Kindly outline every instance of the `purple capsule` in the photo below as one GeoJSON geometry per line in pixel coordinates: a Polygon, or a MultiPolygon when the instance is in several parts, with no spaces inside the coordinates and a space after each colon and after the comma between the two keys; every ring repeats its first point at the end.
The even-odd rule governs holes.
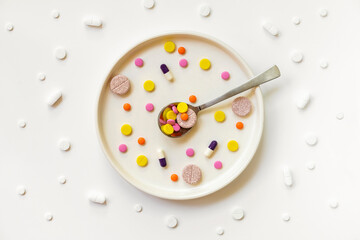
{"type": "Polygon", "coordinates": [[[167,164],[164,152],[162,149],[158,149],[158,154],[159,162],[161,166],[162,167],[166,167],[167,164]]]}
{"type": "Polygon", "coordinates": [[[212,151],[213,150],[215,149],[217,145],[217,142],[218,141],[214,140],[210,143],[209,147],[212,151]]]}
{"type": "Polygon", "coordinates": [[[165,167],[167,165],[166,160],[165,158],[163,158],[159,159],[159,160],[161,167],[165,167]]]}
{"type": "Polygon", "coordinates": [[[209,158],[213,153],[217,145],[217,141],[213,140],[205,151],[204,154],[205,156],[209,158]]]}
{"type": "Polygon", "coordinates": [[[170,72],[168,68],[165,64],[161,64],[160,68],[162,71],[164,75],[167,80],[171,81],[173,80],[173,76],[171,72],[170,72]]]}

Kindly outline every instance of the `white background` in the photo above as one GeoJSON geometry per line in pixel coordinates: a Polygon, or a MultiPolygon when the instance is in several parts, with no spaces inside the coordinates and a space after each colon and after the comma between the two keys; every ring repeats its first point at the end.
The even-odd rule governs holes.
{"type": "Polygon", "coordinates": [[[360,43],[359,25],[360,19],[360,3],[354,0],[338,1],[284,1],[231,1],[157,0],[154,8],[150,10],[144,8],[141,1],[24,1],[0,0],[0,71],[0,239],[207,239],[360,239],[359,220],[360,210],[359,175],[359,99],[358,95],[360,43]],[[191,30],[211,35],[227,43],[239,52],[256,74],[275,63],[281,68],[282,78],[263,87],[266,119],[263,138],[254,158],[246,170],[229,186],[207,197],[186,201],[172,201],[156,198],[141,192],[124,181],[106,160],[99,146],[95,130],[95,104],[98,88],[115,61],[133,44],[153,35],[176,30],[191,30]],[[298,110],[294,102],[297,93],[307,89],[313,97],[305,111],[298,110]],[[90,190],[97,190],[107,195],[107,205],[98,205],[88,202],[87,195],[90,190]],[[93,15],[101,17],[104,22],[102,29],[90,29],[82,24],[83,17],[93,15]],[[46,98],[56,89],[63,90],[63,101],[55,108],[48,108],[46,98]],[[294,185],[289,189],[283,185],[282,166],[288,166],[293,173],[294,185]],[[262,29],[262,21],[269,21],[280,29],[280,35],[274,38],[262,29]],[[53,51],[58,46],[64,46],[68,52],[67,60],[61,62],[54,58],[53,51]],[[241,221],[233,221],[230,211],[237,206],[244,208],[245,218],[241,221]],[[307,132],[314,132],[320,141],[313,147],[307,146],[303,138],[307,132]],[[64,137],[71,141],[72,147],[68,153],[58,150],[57,141],[64,137]],[[209,4],[213,10],[207,19],[198,15],[198,6],[203,3],[209,4]],[[290,60],[290,52],[296,49],[304,53],[304,61],[298,65],[290,60]],[[168,215],[174,215],[180,220],[176,229],[169,229],[164,222],[168,215]],[[15,189],[20,185],[26,186],[26,196],[18,196],[15,189]],[[137,214],[132,207],[137,203],[143,204],[143,212],[137,214]],[[300,26],[293,25],[291,18],[298,15],[302,20],[300,26]],[[45,221],[44,214],[49,211],[55,216],[52,222],[45,221]],[[329,62],[328,69],[321,69],[319,63],[322,58],[329,62]],[[58,184],[57,177],[65,175],[68,181],[65,185],[58,184]],[[330,14],[323,19],[319,14],[320,8],[326,8],[330,14]],[[28,125],[23,129],[17,126],[18,119],[25,119],[28,125]],[[340,203],[337,209],[330,208],[328,202],[333,199],[340,203]],[[55,9],[60,11],[60,19],[52,19],[51,12],[55,9]],[[317,164],[312,172],[305,167],[310,160],[317,164]],[[292,218],[288,223],[282,220],[282,213],[289,213],[292,218]],[[37,77],[38,72],[45,72],[47,77],[42,83],[37,77]],[[11,33],[5,29],[7,21],[15,25],[11,33]],[[220,226],[224,228],[224,236],[218,236],[215,230],[220,226]],[[344,112],[344,120],[338,120],[335,115],[344,112]]]}

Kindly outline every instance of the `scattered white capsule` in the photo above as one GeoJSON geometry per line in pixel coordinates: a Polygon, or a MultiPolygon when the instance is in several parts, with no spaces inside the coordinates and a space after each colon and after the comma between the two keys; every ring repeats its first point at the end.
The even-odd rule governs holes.
{"type": "Polygon", "coordinates": [[[46,74],[44,73],[38,73],[38,78],[40,81],[44,81],[46,78],[46,74]]]}
{"type": "Polygon", "coordinates": [[[163,73],[165,77],[168,81],[172,81],[174,78],[172,74],[168,68],[166,64],[162,64],[161,63],[160,68],[163,73]]]}
{"type": "Polygon", "coordinates": [[[221,227],[217,227],[216,229],[216,233],[219,235],[223,235],[224,233],[224,229],[221,227]]]}
{"type": "Polygon", "coordinates": [[[52,213],[48,212],[47,211],[44,215],[44,218],[48,221],[52,221],[53,220],[53,216],[52,213]]]}
{"type": "Polygon", "coordinates": [[[328,15],[328,11],[327,10],[323,8],[324,9],[320,9],[319,13],[321,17],[326,17],[328,15]]]}
{"type": "Polygon", "coordinates": [[[148,9],[150,9],[154,7],[155,3],[155,1],[153,0],[143,0],[143,6],[148,9]]]}
{"type": "Polygon", "coordinates": [[[287,187],[291,187],[293,184],[293,180],[291,172],[289,168],[288,167],[284,167],[283,169],[284,183],[287,187]]]}
{"type": "Polygon", "coordinates": [[[329,201],[329,206],[334,209],[336,209],[337,208],[339,204],[337,200],[333,199],[332,199],[330,200],[329,201]]]}
{"type": "Polygon", "coordinates": [[[204,4],[202,5],[200,5],[199,8],[199,14],[203,17],[208,17],[210,15],[211,11],[211,9],[208,5],[204,4]]]}
{"type": "Polygon", "coordinates": [[[166,225],[170,228],[175,228],[178,224],[178,219],[174,216],[168,216],[166,219],[166,225]]]}
{"type": "Polygon", "coordinates": [[[11,23],[7,23],[5,27],[6,27],[6,30],[11,31],[13,31],[14,27],[15,26],[11,23]]]}
{"type": "Polygon", "coordinates": [[[60,14],[58,10],[53,10],[51,14],[54,19],[58,19],[60,16],[60,14]]]}
{"type": "Polygon", "coordinates": [[[297,50],[293,50],[290,55],[291,56],[291,60],[296,63],[298,63],[302,62],[303,58],[303,54],[299,51],[297,50]]]}
{"type": "Polygon", "coordinates": [[[264,22],[263,24],[263,28],[269,33],[274,36],[278,36],[279,35],[279,31],[277,27],[272,24],[268,22],[264,22]]]}
{"type": "Polygon", "coordinates": [[[290,215],[287,213],[283,213],[282,217],[283,221],[287,221],[285,222],[290,221],[290,215]]]}
{"type": "Polygon", "coordinates": [[[336,118],[339,120],[342,120],[344,117],[344,113],[342,112],[340,112],[336,114],[336,118]]]}
{"type": "Polygon", "coordinates": [[[88,194],[88,199],[92,202],[99,204],[105,204],[106,202],[106,198],[104,194],[99,192],[98,192],[93,191],[88,194]]]}
{"type": "Polygon", "coordinates": [[[143,210],[142,205],[138,204],[137,204],[134,205],[134,210],[137,212],[142,212],[142,208],[143,210]]]}
{"type": "Polygon", "coordinates": [[[62,92],[59,90],[57,90],[51,94],[48,98],[48,102],[47,100],[49,106],[54,106],[55,104],[56,103],[57,103],[62,96],[62,92]]]}
{"type": "Polygon", "coordinates": [[[102,21],[99,17],[93,16],[88,16],[90,17],[85,17],[83,21],[86,26],[95,27],[101,27],[102,25],[102,21]]]}
{"type": "Polygon", "coordinates": [[[25,195],[26,194],[26,190],[25,186],[21,185],[17,187],[16,191],[18,195],[25,195]]]}
{"type": "Polygon", "coordinates": [[[25,128],[26,126],[26,121],[22,119],[20,120],[18,120],[18,126],[21,128],[25,128]]]}
{"type": "Polygon", "coordinates": [[[296,104],[296,105],[299,109],[303,109],[309,104],[311,97],[310,93],[308,91],[304,91],[300,93],[299,93],[297,97],[296,104]]]}
{"type": "Polygon", "coordinates": [[[328,62],[326,60],[322,59],[322,61],[321,59],[319,64],[321,68],[326,69],[328,66],[328,62]]]}
{"type": "Polygon", "coordinates": [[[292,19],[293,24],[295,25],[299,25],[301,22],[301,21],[300,17],[296,16],[295,15],[292,19]]]}
{"type": "Polygon", "coordinates": [[[305,135],[305,139],[306,143],[310,146],[315,146],[317,144],[318,140],[317,136],[315,136],[315,134],[310,132],[305,135]]]}
{"type": "Polygon", "coordinates": [[[306,164],[306,165],[309,170],[314,170],[316,165],[315,166],[315,162],[311,161],[306,164]]]}
{"type": "Polygon", "coordinates": [[[64,47],[59,47],[55,48],[54,52],[54,56],[59,60],[64,60],[66,58],[67,54],[67,52],[64,47]]]}
{"type": "Polygon", "coordinates": [[[59,149],[63,151],[67,151],[69,150],[71,146],[70,142],[66,139],[60,139],[58,143],[58,145],[59,149]]]}
{"type": "Polygon", "coordinates": [[[244,218],[244,213],[243,209],[242,209],[238,207],[237,206],[234,210],[233,208],[232,214],[232,218],[235,220],[240,220],[244,218]]]}
{"type": "Polygon", "coordinates": [[[58,178],[58,182],[61,184],[65,184],[66,182],[66,177],[64,176],[59,176],[58,178]]]}

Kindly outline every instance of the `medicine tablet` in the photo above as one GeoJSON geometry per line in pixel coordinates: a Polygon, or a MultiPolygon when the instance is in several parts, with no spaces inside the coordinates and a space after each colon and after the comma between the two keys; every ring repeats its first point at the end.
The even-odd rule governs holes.
{"type": "Polygon", "coordinates": [[[305,109],[308,104],[309,104],[311,97],[310,93],[308,91],[304,91],[300,93],[299,93],[297,97],[296,104],[296,106],[300,109],[305,109]]]}
{"type": "Polygon", "coordinates": [[[217,169],[221,169],[222,167],[222,162],[221,161],[217,161],[214,163],[214,167],[217,169]]]}
{"type": "Polygon", "coordinates": [[[139,155],[136,160],[136,161],[138,165],[138,166],[143,167],[145,167],[147,165],[148,161],[147,157],[143,155],[139,155]]]}
{"type": "Polygon", "coordinates": [[[299,51],[297,50],[293,50],[290,55],[292,61],[296,63],[298,63],[302,62],[303,58],[303,54],[299,51]]]}
{"type": "Polygon", "coordinates": [[[195,151],[194,150],[193,148],[187,148],[186,151],[186,155],[190,157],[194,156],[195,151]]]}
{"type": "Polygon", "coordinates": [[[22,195],[22,196],[26,194],[26,190],[25,186],[21,185],[17,187],[16,191],[18,195],[22,195]]]}
{"type": "Polygon", "coordinates": [[[71,146],[70,142],[66,139],[60,139],[58,142],[58,146],[60,150],[64,151],[68,151],[69,150],[71,146]]]}
{"type": "Polygon", "coordinates": [[[143,86],[146,91],[151,92],[155,89],[155,83],[153,81],[149,80],[148,80],[144,82],[143,86]]]}
{"type": "Polygon", "coordinates": [[[224,121],[226,117],[224,112],[222,111],[216,111],[214,115],[215,120],[218,122],[222,122],[224,121]]]}
{"type": "Polygon", "coordinates": [[[11,23],[7,23],[5,27],[6,27],[6,30],[11,31],[13,31],[14,27],[15,26],[11,23]]]}
{"type": "Polygon", "coordinates": [[[230,76],[229,72],[225,71],[221,73],[221,77],[223,80],[227,80],[231,77],[230,76]]]}
{"type": "Polygon", "coordinates": [[[238,207],[237,206],[234,210],[233,208],[232,214],[232,218],[235,220],[240,220],[244,218],[244,213],[243,209],[242,209],[238,207]]]}
{"type": "Polygon", "coordinates": [[[264,22],[266,23],[263,23],[263,28],[270,34],[274,36],[278,36],[279,35],[279,31],[277,27],[272,24],[268,22],[264,22]]]}
{"type": "Polygon", "coordinates": [[[51,14],[54,19],[58,19],[60,16],[60,14],[58,10],[53,10],[51,14]]]}
{"type": "Polygon", "coordinates": [[[65,184],[67,180],[66,180],[65,176],[59,176],[58,178],[58,182],[61,184],[65,184]]]}
{"type": "Polygon", "coordinates": [[[153,0],[143,0],[143,6],[148,9],[150,9],[154,7],[155,3],[155,1],[153,0]]]}
{"type": "Polygon", "coordinates": [[[172,119],[168,119],[167,122],[169,124],[173,126],[174,124],[175,126],[176,121],[172,119]]]}
{"type": "Polygon", "coordinates": [[[64,47],[59,47],[55,48],[54,52],[54,56],[59,60],[64,60],[66,58],[67,54],[67,52],[64,47]]]}
{"type": "Polygon", "coordinates": [[[328,62],[326,60],[322,59],[322,61],[321,59],[319,64],[321,68],[326,69],[328,66],[328,62]]]}
{"type": "Polygon", "coordinates": [[[305,135],[305,139],[306,143],[310,146],[315,146],[317,144],[318,140],[317,136],[316,136],[312,133],[308,132],[310,133],[308,133],[305,135]]]}
{"type": "Polygon", "coordinates": [[[138,67],[142,67],[144,63],[143,59],[139,58],[136,58],[135,61],[135,65],[138,67]]]}
{"type": "Polygon", "coordinates": [[[178,181],[178,175],[176,174],[172,174],[171,176],[171,180],[174,182],[178,181]]]}
{"type": "Polygon", "coordinates": [[[189,98],[189,100],[191,103],[195,103],[197,101],[197,97],[195,95],[191,95],[189,98]]]}
{"type": "Polygon", "coordinates": [[[166,225],[170,228],[175,228],[177,226],[178,222],[177,218],[174,216],[168,216],[166,219],[166,225]]]}
{"type": "Polygon", "coordinates": [[[182,172],[182,176],[185,182],[192,185],[196,184],[201,180],[202,174],[201,169],[197,166],[193,164],[190,164],[185,167],[182,172]]]}
{"type": "Polygon", "coordinates": [[[211,8],[207,5],[203,4],[205,5],[200,5],[199,10],[199,14],[203,17],[207,17],[209,16],[211,12],[211,8]]]}
{"type": "Polygon", "coordinates": [[[237,122],[236,124],[236,128],[240,130],[243,129],[244,125],[242,122],[237,122]]]}
{"type": "Polygon", "coordinates": [[[134,206],[134,210],[139,213],[140,212],[142,212],[142,205],[138,204],[135,204],[134,206]]]}
{"type": "Polygon", "coordinates": [[[91,16],[84,18],[83,22],[86,26],[93,27],[101,27],[102,25],[102,20],[98,17],[94,16],[91,16]]]}
{"type": "Polygon", "coordinates": [[[178,53],[182,55],[185,54],[186,50],[184,47],[179,47],[178,49],[178,53]]]}
{"type": "Polygon", "coordinates": [[[342,120],[344,117],[344,113],[342,112],[340,112],[336,114],[336,118],[339,120],[342,120]]]}
{"type": "Polygon", "coordinates": [[[217,227],[216,229],[216,233],[219,235],[223,235],[224,233],[224,229],[221,227],[217,227]]]}
{"type": "Polygon", "coordinates": [[[59,90],[57,90],[54,92],[49,96],[47,101],[49,106],[55,106],[55,105],[62,97],[62,92],[59,90]]]}
{"type": "Polygon", "coordinates": [[[18,126],[21,128],[25,128],[26,126],[26,121],[22,119],[18,121],[18,126]]]}
{"type": "Polygon", "coordinates": [[[123,124],[121,128],[121,131],[123,135],[127,136],[131,134],[132,132],[132,127],[128,124],[123,124]]]}
{"type": "Polygon", "coordinates": [[[178,114],[179,113],[176,106],[172,106],[172,109],[175,114],[178,114]]]}
{"type": "Polygon", "coordinates": [[[138,140],[138,144],[140,145],[144,145],[146,142],[145,138],[141,137],[139,137],[138,140]]]}
{"type": "Polygon", "coordinates": [[[106,202],[106,198],[104,194],[100,192],[94,191],[92,191],[88,193],[88,198],[91,202],[99,204],[105,204],[106,202]]]}
{"type": "Polygon", "coordinates": [[[182,114],[180,112],[177,116],[177,123],[183,128],[189,128],[193,127],[196,123],[197,119],[197,115],[195,113],[192,109],[188,109],[186,113],[187,113],[188,118],[187,120],[183,120],[181,117],[182,114]]]}
{"type": "Polygon", "coordinates": [[[287,213],[283,213],[282,217],[283,221],[287,221],[285,222],[290,221],[290,215],[287,213]]]}
{"type": "Polygon", "coordinates": [[[252,108],[252,104],[250,100],[248,98],[244,97],[237,97],[232,103],[232,111],[237,115],[241,117],[246,117],[251,112],[252,108]]]}
{"type": "Polygon", "coordinates": [[[184,68],[188,66],[188,61],[185,59],[180,59],[179,61],[179,65],[184,68]]]}
{"type": "Polygon", "coordinates": [[[333,199],[332,199],[330,200],[329,201],[329,206],[334,209],[336,209],[337,208],[339,204],[337,200],[333,199]]]}
{"type": "Polygon", "coordinates": [[[175,43],[171,41],[169,41],[165,43],[164,46],[165,51],[169,52],[170,53],[174,52],[176,48],[175,43]]]}
{"type": "Polygon", "coordinates": [[[292,19],[293,24],[295,25],[299,25],[301,22],[301,21],[300,17],[296,16],[295,15],[292,19]]]}
{"type": "Polygon", "coordinates": [[[171,135],[174,131],[174,130],[173,126],[169,124],[164,124],[166,125],[161,126],[161,130],[167,135],[171,135]]]}
{"type": "Polygon", "coordinates": [[[227,146],[230,151],[234,152],[238,150],[239,146],[237,142],[238,141],[232,140],[230,140],[227,145],[227,146]]]}
{"type": "Polygon", "coordinates": [[[147,103],[145,107],[148,112],[152,112],[154,109],[154,105],[152,103],[148,103],[148,105],[147,103]]]}
{"type": "Polygon", "coordinates": [[[44,215],[44,218],[48,221],[52,221],[53,220],[53,216],[52,213],[48,212],[47,211],[44,215]]]}
{"type": "Polygon", "coordinates": [[[131,105],[129,103],[125,103],[123,106],[123,109],[126,111],[130,111],[131,109],[131,105]]]}
{"type": "Polygon", "coordinates": [[[181,128],[179,124],[177,123],[176,122],[173,126],[174,131],[178,132],[178,130],[179,132],[181,128]]]}
{"type": "Polygon", "coordinates": [[[291,187],[293,185],[293,181],[291,172],[289,168],[288,167],[284,167],[283,170],[284,183],[287,187],[291,187]]]}
{"type": "Polygon", "coordinates": [[[184,113],[188,111],[188,105],[186,103],[182,102],[181,102],[177,105],[177,109],[179,113],[184,113]]]}
{"type": "Polygon", "coordinates": [[[167,109],[166,107],[162,114],[163,119],[166,120],[168,119],[166,118],[167,112],[171,111],[171,108],[167,107],[167,109]]]}
{"type": "Polygon", "coordinates": [[[166,115],[166,119],[170,120],[169,119],[175,120],[177,117],[177,116],[171,109],[170,111],[168,111],[166,115]]]}
{"type": "Polygon", "coordinates": [[[311,161],[306,164],[306,165],[309,170],[314,170],[315,168],[315,162],[311,161]]]}
{"type": "Polygon", "coordinates": [[[120,152],[125,153],[127,150],[127,145],[125,144],[120,144],[118,148],[120,152]]]}
{"type": "Polygon", "coordinates": [[[206,70],[210,69],[211,65],[211,63],[209,59],[203,58],[205,59],[201,59],[199,63],[201,69],[206,70]]]}
{"type": "Polygon", "coordinates": [[[328,11],[325,9],[321,9],[320,8],[319,13],[321,17],[326,17],[328,15],[328,11]]]}
{"type": "Polygon", "coordinates": [[[124,75],[115,75],[110,82],[110,90],[114,93],[120,95],[125,95],[130,89],[130,82],[128,78],[124,75]]]}
{"type": "Polygon", "coordinates": [[[38,78],[40,81],[44,81],[46,78],[46,74],[44,73],[38,73],[38,78]]]}

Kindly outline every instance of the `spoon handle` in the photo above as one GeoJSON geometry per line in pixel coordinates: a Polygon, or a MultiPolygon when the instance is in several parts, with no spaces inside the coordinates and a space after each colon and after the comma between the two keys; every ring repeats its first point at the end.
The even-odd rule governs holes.
{"type": "Polygon", "coordinates": [[[266,71],[258,75],[242,85],[233,89],[226,93],[212,100],[197,107],[199,111],[214,105],[222,101],[232,97],[240,93],[252,88],[260,85],[266,82],[270,81],[279,77],[280,76],[280,72],[277,66],[275,65],[266,71]]]}

